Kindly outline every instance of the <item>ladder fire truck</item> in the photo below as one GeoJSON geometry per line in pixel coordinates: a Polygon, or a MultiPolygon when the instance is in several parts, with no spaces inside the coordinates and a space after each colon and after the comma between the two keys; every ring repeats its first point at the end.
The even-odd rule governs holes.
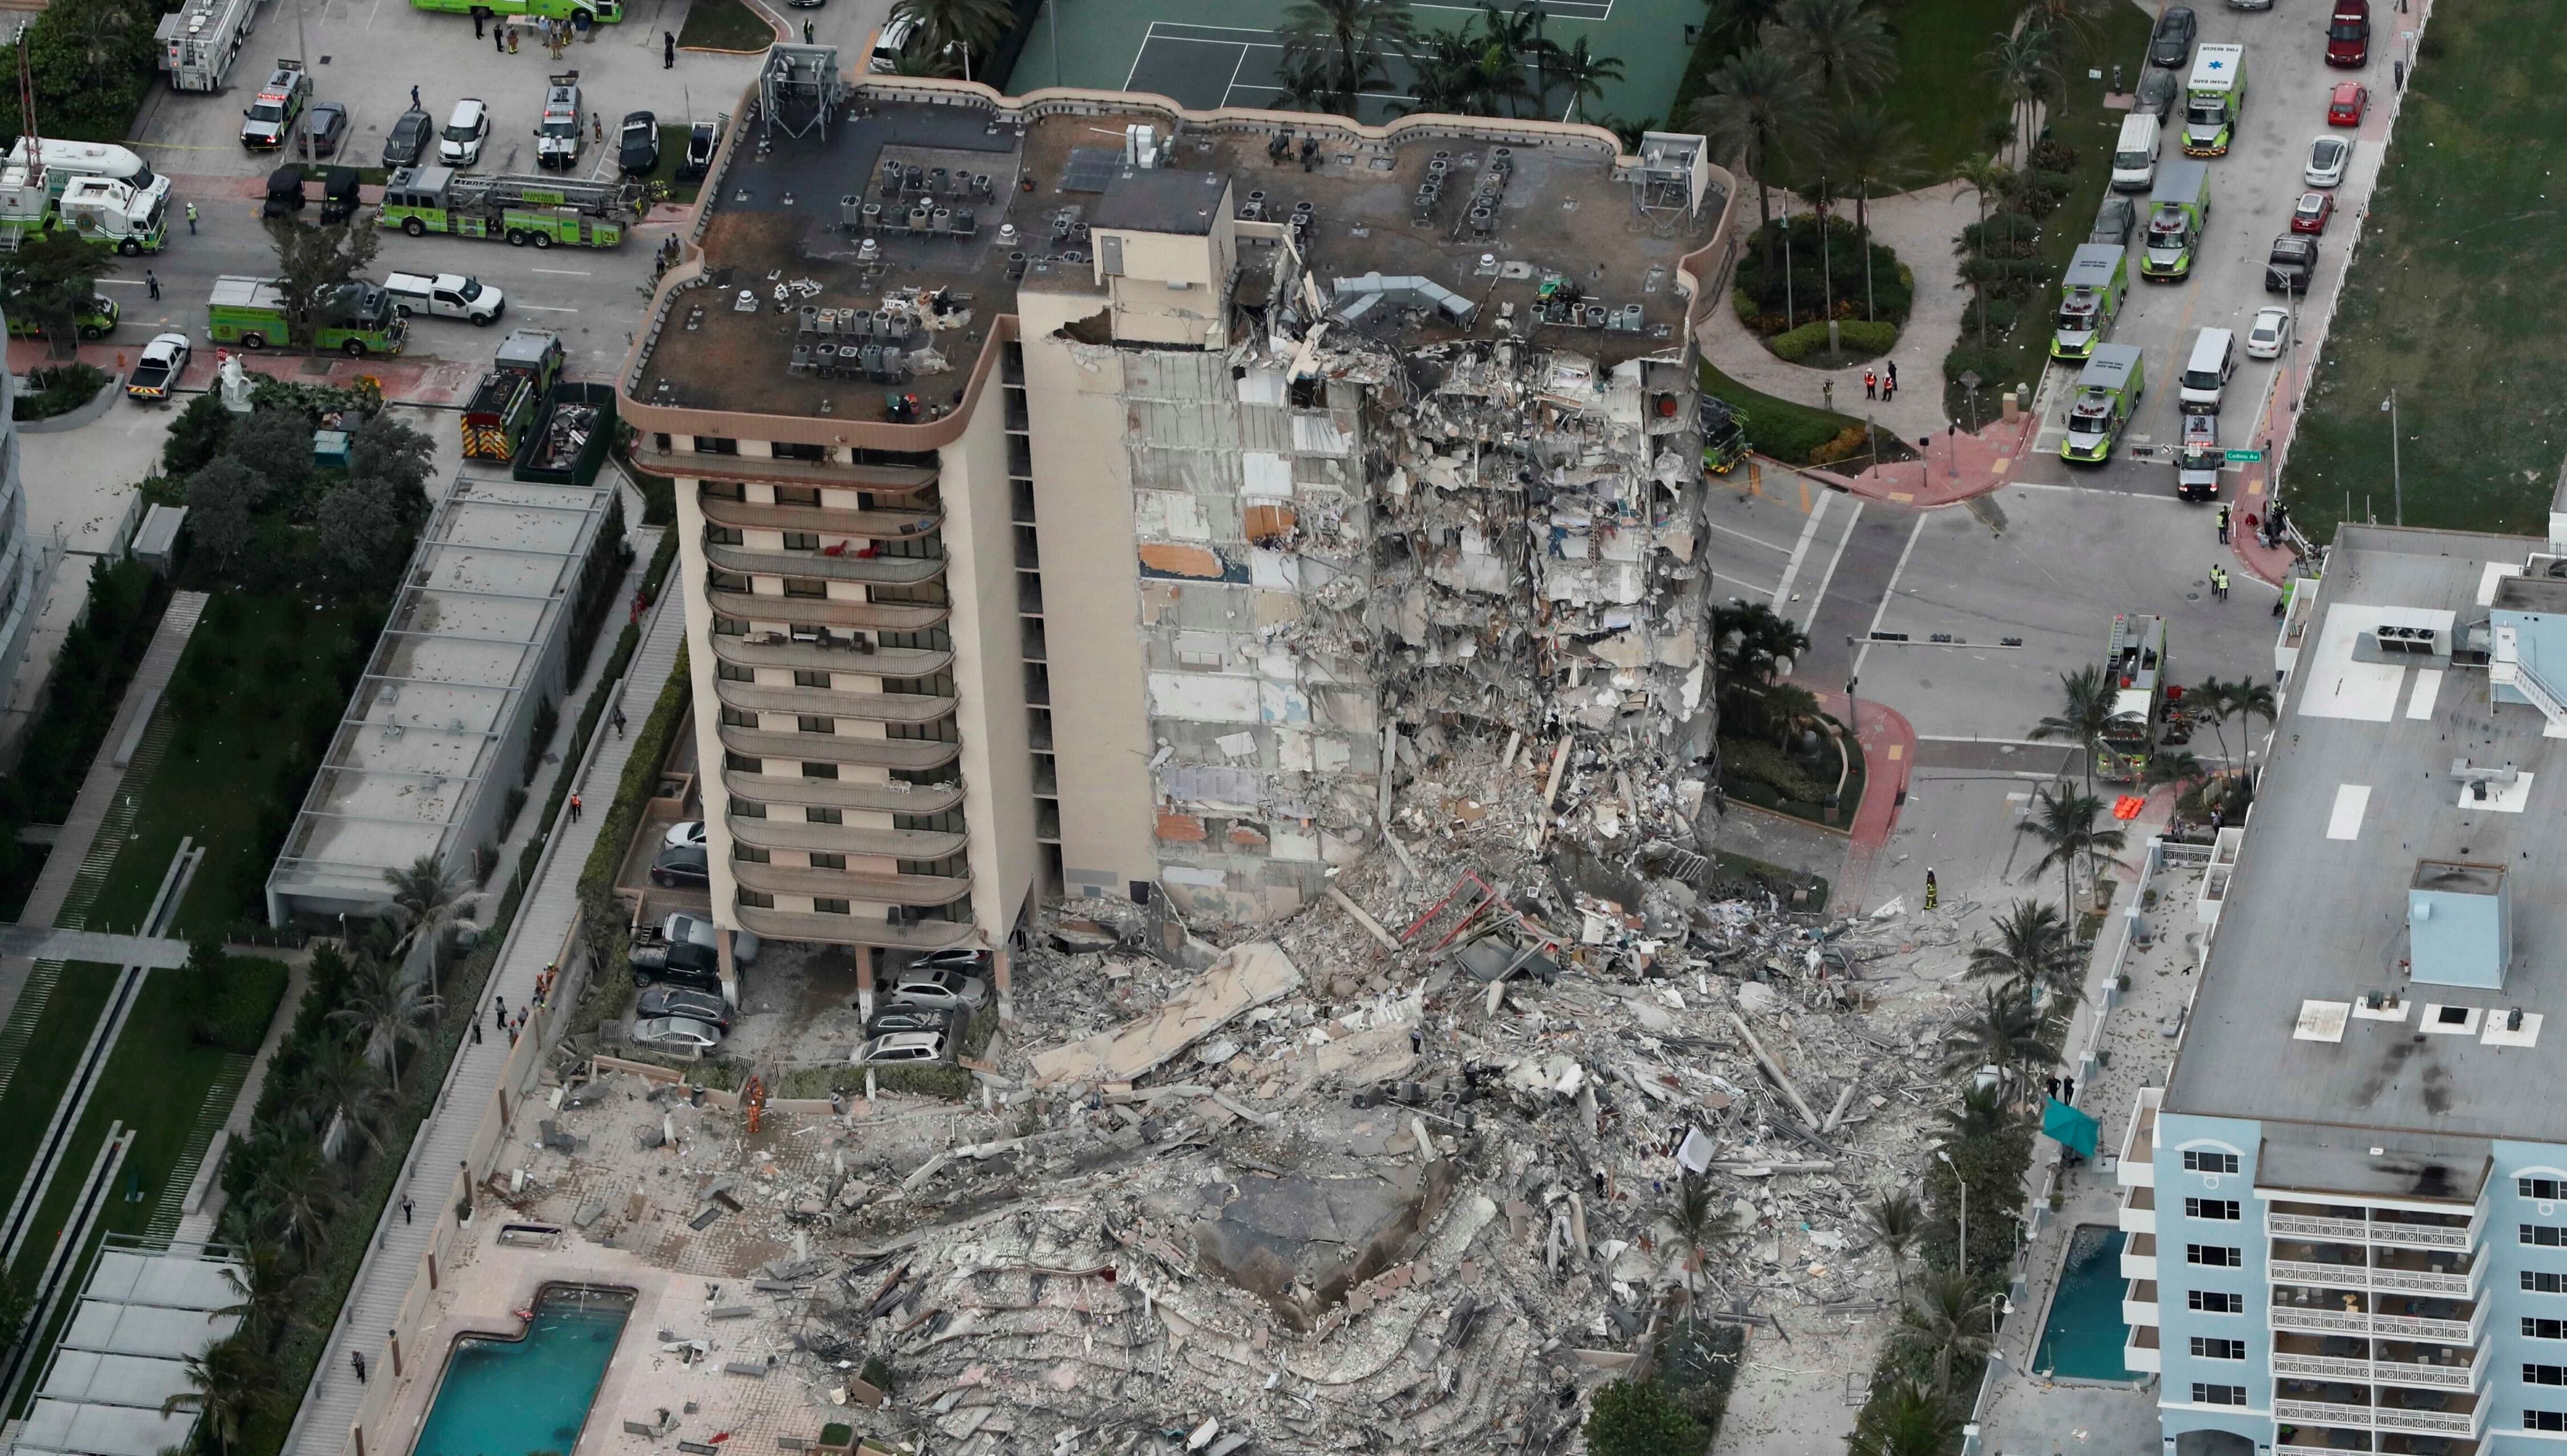
{"type": "Polygon", "coordinates": [[[616,247],[642,215],[643,190],[639,182],[620,179],[586,180],[537,175],[487,175],[457,172],[441,165],[404,167],[392,175],[378,212],[378,222],[416,237],[432,232],[508,241],[511,245],[616,247]]]}

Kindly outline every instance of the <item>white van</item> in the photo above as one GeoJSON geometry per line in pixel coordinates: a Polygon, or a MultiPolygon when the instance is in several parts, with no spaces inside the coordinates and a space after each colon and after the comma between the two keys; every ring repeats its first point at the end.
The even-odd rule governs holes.
{"type": "Polygon", "coordinates": [[[2233,331],[2223,328],[2203,328],[2198,335],[2179,381],[2179,410],[2187,414],[2219,414],[2223,388],[2237,366],[2233,331]]]}
{"type": "Polygon", "coordinates": [[[2152,186],[2161,138],[2159,119],[2150,112],[2135,112],[2124,119],[2114,153],[2111,186],[2118,191],[2146,191],[2152,186]]]}
{"type": "Polygon", "coordinates": [[[469,276],[449,273],[428,275],[394,272],[388,275],[384,286],[396,308],[406,317],[419,315],[465,319],[476,326],[487,326],[503,315],[505,306],[503,291],[469,276]]]}
{"type": "Polygon", "coordinates": [[[917,24],[912,17],[904,15],[889,19],[878,32],[869,56],[868,69],[873,74],[897,74],[902,53],[917,24]]]}

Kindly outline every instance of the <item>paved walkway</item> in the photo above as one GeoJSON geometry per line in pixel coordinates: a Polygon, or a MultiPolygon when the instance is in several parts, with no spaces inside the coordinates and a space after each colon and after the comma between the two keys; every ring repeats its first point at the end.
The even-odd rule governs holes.
{"type": "MultiPolygon", "coordinates": [[[[1855,735],[1865,757],[1865,791],[1851,826],[1851,847],[1836,885],[1830,913],[1845,915],[1858,914],[1867,906],[1869,885],[1875,858],[1891,837],[1915,760],[1917,738],[1906,718],[1884,705],[1858,699],[1852,701],[1855,735]]],[[[1829,709],[1843,717],[1844,694],[1834,695],[1829,709]]]]}
{"type": "MultiPolygon", "coordinates": [[[[1895,251],[1914,276],[1911,316],[1887,358],[1896,364],[1903,389],[1887,403],[1863,399],[1860,365],[1831,373],[1779,360],[1737,319],[1725,282],[1697,335],[1707,359],[1724,374],[1763,393],[1818,408],[1827,407],[1825,385],[1834,383],[1834,408],[1847,415],[1869,418],[1906,441],[1942,433],[1948,423],[1941,402],[1941,363],[1958,338],[1965,302],[1953,249],[1963,226],[1977,218],[1977,205],[1968,187],[1950,181],[1906,193],[1871,199],[1867,211],[1874,239],[1895,251]]],[[[1756,211],[1743,206],[1742,240],[1753,236],[1756,211]]]]}
{"type": "Polygon", "coordinates": [[[143,966],[154,969],[174,969],[187,963],[190,948],[184,939],[95,932],[19,923],[0,925],[0,957],[85,962],[115,966],[143,966]]]}
{"type": "MultiPolygon", "coordinates": [[[[374,1356],[392,1326],[436,1224],[434,1217],[405,1221],[396,1198],[382,1213],[377,1239],[342,1310],[286,1444],[286,1456],[341,1456],[365,1391],[352,1372],[351,1351],[374,1356]]],[[[530,1004],[536,977],[556,955],[578,916],[576,885],[635,739],[608,731],[576,788],[599,809],[577,821],[558,821],[550,859],[523,901],[487,991],[518,1007],[530,1004]]],[[[435,1111],[423,1126],[411,1154],[404,1186],[422,1208],[434,1208],[448,1201],[456,1167],[466,1158],[480,1116],[498,1085],[510,1047],[504,1036],[462,1043],[435,1111]]],[[[684,638],[684,614],[670,589],[656,607],[640,651],[634,657],[620,705],[637,730],[671,673],[684,638]]],[[[564,712],[564,732],[573,728],[576,713],[564,712]]],[[[503,849],[502,863],[513,863],[513,854],[503,849]]],[[[584,701],[575,693],[564,704],[584,701]]]]}
{"type": "MultiPolygon", "coordinates": [[[[21,915],[22,927],[52,928],[95,849],[112,853],[115,845],[95,846],[100,827],[124,785],[127,770],[117,762],[118,751],[166,687],[208,599],[203,593],[184,591],[174,593],[118,710],[21,915]]],[[[0,941],[0,1022],[6,1021],[25,988],[37,957],[0,941]]],[[[137,964],[109,958],[107,964],[137,964]]]]}

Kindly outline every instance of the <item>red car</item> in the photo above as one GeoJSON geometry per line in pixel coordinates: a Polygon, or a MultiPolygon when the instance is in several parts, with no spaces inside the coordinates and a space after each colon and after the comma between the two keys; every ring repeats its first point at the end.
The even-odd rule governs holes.
{"type": "Polygon", "coordinates": [[[2333,193],[2311,190],[2301,194],[2292,214],[2291,231],[2295,233],[2322,234],[2331,218],[2334,201],[2333,193]]]}
{"type": "Polygon", "coordinates": [[[2334,87],[2331,93],[2327,116],[2328,125],[2334,127],[2359,127],[2367,109],[2368,89],[2359,83],[2345,82],[2334,87]]]}
{"type": "Polygon", "coordinates": [[[2370,33],[2370,0],[2335,0],[2327,34],[2325,61],[2330,66],[2358,68],[2367,62],[2370,33]]]}

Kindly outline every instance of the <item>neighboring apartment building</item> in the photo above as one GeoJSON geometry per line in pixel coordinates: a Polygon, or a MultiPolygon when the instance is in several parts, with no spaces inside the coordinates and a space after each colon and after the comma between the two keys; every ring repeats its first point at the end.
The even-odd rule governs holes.
{"type": "Polygon", "coordinates": [[[780,46],[714,166],[689,258],[670,273],[621,385],[644,467],[675,476],[715,922],[780,939],[888,949],[999,946],[1044,895],[1167,896],[1191,915],[1246,923],[1291,912],[1376,834],[1384,752],[1429,757],[1448,729],[1556,738],[1565,725],[1665,744],[1687,766],[1710,755],[1709,654],[1697,641],[1708,577],[1690,565],[1704,507],[1690,326],[1730,188],[1695,137],[1656,137],[1632,159],[1596,128],[1419,117],[1376,132],[1322,117],[1240,112],[1197,117],[1150,97],[1056,91],[1016,100],[958,83],[882,78],[850,90],[832,48],[780,46]]]}
{"type": "Polygon", "coordinates": [[[2369,1451],[2471,1456],[2486,1444],[2524,1453],[2567,1442],[2567,1103],[2556,1071],[2567,1015],[2567,498],[2543,540],[2350,525],[2342,529],[2321,583],[2302,583],[2276,654],[2286,698],[2248,825],[2223,832],[2203,884],[2206,959],[2166,1087],[2143,1091],[2120,1163],[2132,1368],[2161,1371],[2161,1429],[2168,1453],[2369,1451]]]}
{"type": "Polygon", "coordinates": [[[43,550],[29,537],[27,503],[22,476],[20,437],[14,422],[15,378],[0,380],[0,698],[5,698],[7,686],[15,682],[42,606],[43,550]]]}

